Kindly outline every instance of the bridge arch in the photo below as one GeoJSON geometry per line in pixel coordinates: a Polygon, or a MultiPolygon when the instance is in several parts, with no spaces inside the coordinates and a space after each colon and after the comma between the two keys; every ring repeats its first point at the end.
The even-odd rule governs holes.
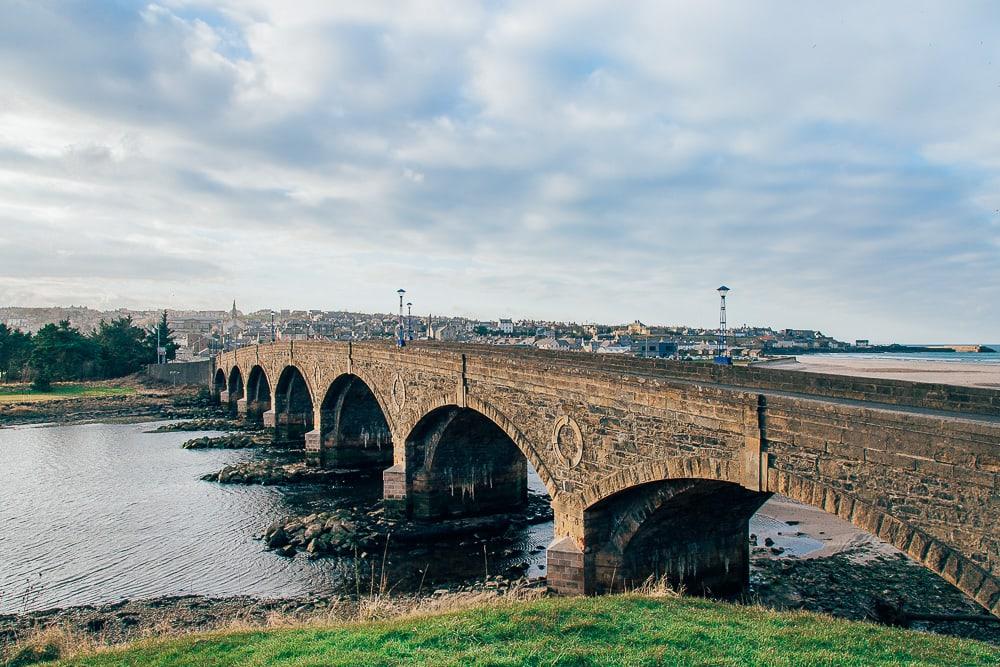
{"type": "MultiPolygon", "coordinates": [[[[512,420],[490,402],[471,394],[465,397],[465,406],[483,415],[499,427],[511,440],[526,458],[538,475],[550,497],[554,499],[560,491],[556,480],[539,454],[537,449],[512,420]]],[[[415,410],[416,418],[406,426],[406,437],[404,442],[408,442],[419,423],[432,412],[443,407],[459,407],[454,393],[435,396],[420,403],[415,410]]]]}
{"type": "Polygon", "coordinates": [[[357,375],[346,373],[337,377],[328,387],[320,405],[320,456],[323,465],[329,467],[385,468],[392,465],[394,456],[392,432],[384,408],[370,385],[357,375]]]}
{"type": "Polygon", "coordinates": [[[239,400],[244,398],[246,394],[246,388],[243,375],[238,366],[234,365],[230,370],[226,379],[227,401],[226,400],[231,416],[237,416],[239,407],[239,400]]]}
{"type": "MultiPolygon", "coordinates": [[[[689,585],[694,575],[697,589],[724,595],[738,591],[737,580],[729,581],[711,576],[712,563],[697,562],[692,551],[726,555],[725,570],[743,572],[745,553],[748,557],[747,522],[771,493],[757,493],[741,488],[733,462],[705,457],[682,457],[662,462],[647,462],[616,473],[586,487],[579,498],[584,509],[584,542],[591,550],[584,565],[591,590],[601,592],[639,583],[648,575],[669,574],[666,569],[656,570],[665,557],[674,556],[672,582],[689,585]],[[656,544],[675,544],[686,541],[689,546],[687,558],[676,547],[658,550],[656,544]],[[705,509],[712,506],[726,508],[726,512],[715,517],[705,509]],[[705,545],[706,526],[714,529],[713,544],[705,545]],[[647,569],[640,574],[644,556],[647,569]]],[[[843,492],[797,475],[772,470],[771,485],[774,492],[832,514],[897,548],[989,609],[991,604],[988,575],[978,564],[902,519],[843,492]]]]}
{"type": "Polygon", "coordinates": [[[276,432],[275,437],[276,442],[297,443],[304,443],[305,433],[312,430],[314,426],[314,401],[311,389],[302,370],[295,365],[288,365],[282,369],[275,387],[273,406],[276,432]]]}
{"type": "Polygon", "coordinates": [[[225,371],[221,368],[217,368],[213,376],[212,391],[213,401],[221,401],[221,399],[223,392],[227,392],[227,379],[225,371]]]}
{"type": "Polygon", "coordinates": [[[691,478],[739,483],[731,461],[709,457],[687,456],[689,457],[672,457],[662,461],[648,461],[620,470],[585,487],[581,494],[582,505],[587,508],[606,498],[631,488],[653,482],[691,478]]]}
{"type": "Polygon", "coordinates": [[[585,575],[591,591],[599,593],[636,587],[652,576],[699,594],[730,596],[742,593],[749,580],[749,558],[748,531],[749,519],[771,495],[748,490],[735,483],[713,479],[682,478],[641,483],[616,492],[584,509],[584,542],[588,548],[584,556],[585,575]]]}
{"type": "Polygon", "coordinates": [[[234,365],[229,373],[227,383],[227,388],[230,394],[230,399],[235,401],[237,398],[242,398],[245,392],[245,387],[243,375],[239,367],[234,365]]]}
{"type": "Polygon", "coordinates": [[[249,421],[258,423],[262,421],[264,413],[270,411],[272,404],[271,383],[265,370],[261,365],[253,365],[247,375],[245,401],[245,417],[249,421]]]}
{"type": "MultiPolygon", "coordinates": [[[[509,420],[493,418],[501,414],[482,404],[470,402],[465,408],[452,401],[443,401],[423,414],[408,434],[405,443],[406,479],[411,514],[418,518],[483,514],[511,510],[527,501],[527,451],[538,461],[532,447],[526,447],[524,436],[515,430],[513,438],[508,430],[511,426],[509,420]]],[[[551,478],[536,469],[548,489],[551,478]]]]}

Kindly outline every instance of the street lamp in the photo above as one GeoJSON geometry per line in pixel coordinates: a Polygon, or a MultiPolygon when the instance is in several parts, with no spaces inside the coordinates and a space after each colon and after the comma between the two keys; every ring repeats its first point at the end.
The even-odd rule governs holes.
{"type": "Polygon", "coordinates": [[[720,322],[717,354],[715,357],[715,363],[721,365],[732,365],[732,358],[728,355],[727,346],[726,299],[729,289],[724,285],[716,289],[720,296],[720,322]]]}
{"type": "Polygon", "coordinates": [[[404,347],[406,343],[405,338],[405,334],[403,318],[403,301],[406,290],[401,288],[396,291],[399,297],[399,309],[398,334],[397,343],[398,347],[404,347]]]}
{"type": "Polygon", "coordinates": [[[409,341],[413,341],[412,315],[412,302],[407,302],[407,337],[409,341]]]}

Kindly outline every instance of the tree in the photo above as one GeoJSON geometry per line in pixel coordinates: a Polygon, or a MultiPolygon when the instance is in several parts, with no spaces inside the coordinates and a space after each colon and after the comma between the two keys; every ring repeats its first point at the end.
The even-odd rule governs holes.
{"type": "Polygon", "coordinates": [[[86,379],[93,376],[95,363],[97,359],[98,347],[93,338],[85,336],[78,329],[70,326],[68,319],[55,324],[47,324],[38,331],[32,339],[33,345],[29,364],[34,374],[43,374],[52,380],[86,379]]]}
{"type": "Polygon", "coordinates": [[[147,341],[147,345],[152,351],[152,357],[150,363],[155,363],[157,356],[156,351],[158,336],[160,346],[166,347],[166,359],[171,360],[176,357],[176,351],[179,346],[173,339],[174,332],[169,328],[167,320],[167,312],[163,311],[160,321],[149,335],[147,341]]]}
{"type": "Polygon", "coordinates": [[[149,363],[150,350],[147,344],[147,332],[133,324],[131,317],[122,317],[109,323],[101,321],[98,329],[92,337],[98,348],[100,372],[102,377],[120,377],[138,371],[144,363],[149,363]]]}
{"type": "Polygon", "coordinates": [[[10,329],[6,324],[0,323],[0,379],[11,380],[21,379],[28,364],[32,349],[31,335],[16,329],[10,329]]]}

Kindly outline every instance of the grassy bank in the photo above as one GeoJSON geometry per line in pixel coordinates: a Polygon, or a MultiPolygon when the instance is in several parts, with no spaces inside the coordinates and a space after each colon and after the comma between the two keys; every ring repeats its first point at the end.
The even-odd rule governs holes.
{"type": "Polygon", "coordinates": [[[87,383],[75,384],[67,383],[53,385],[50,391],[40,392],[32,390],[29,385],[0,385],[0,404],[45,402],[56,400],[129,395],[135,393],[135,388],[124,386],[109,386],[105,384],[87,383]]]}
{"type": "Polygon", "coordinates": [[[637,665],[670,664],[707,665],[995,665],[1000,663],[1000,650],[987,644],[854,622],[805,613],[781,613],[690,598],[655,598],[635,596],[611,596],[598,598],[548,598],[526,602],[501,602],[456,612],[367,623],[284,628],[194,635],[166,640],[151,640],[130,646],[82,655],[61,664],[97,666],[127,665],[190,666],[254,665],[386,665],[409,664],[438,665],[637,665]]]}

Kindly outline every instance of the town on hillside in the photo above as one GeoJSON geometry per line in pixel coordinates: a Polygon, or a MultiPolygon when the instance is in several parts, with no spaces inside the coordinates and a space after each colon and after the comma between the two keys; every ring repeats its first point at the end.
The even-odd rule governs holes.
{"type": "MultiPolygon", "coordinates": [[[[471,343],[652,358],[691,360],[709,360],[719,352],[720,328],[647,325],[637,320],[627,324],[600,324],[505,318],[484,320],[438,315],[402,315],[404,339],[471,343]]],[[[168,322],[178,347],[177,361],[204,359],[219,352],[276,341],[324,340],[333,341],[354,341],[398,338],[400,314],[313,310],[259,310],[244,314],[234,302],[228,310],[166,310],[168,322]]],[[[963,346],[962,350],[946,347],[920,347],[897,345],[873,345],[867,340],[841,341],[812,329],[775,329],[769,326],[744,325],[725,330],[725,352],[737,361],[819,352],[940,351],[991,351],[981,346],[963,346]]],[[[138,327],[152,328],[164,313],[160,310],[117,309],[106,311],[77,306],[42,308],[0,307],[0,322],[10,328],[33,333],[46,324],[66,320],[85,333],[96,329],[100,322],[129,316],[138,327]]]]}

